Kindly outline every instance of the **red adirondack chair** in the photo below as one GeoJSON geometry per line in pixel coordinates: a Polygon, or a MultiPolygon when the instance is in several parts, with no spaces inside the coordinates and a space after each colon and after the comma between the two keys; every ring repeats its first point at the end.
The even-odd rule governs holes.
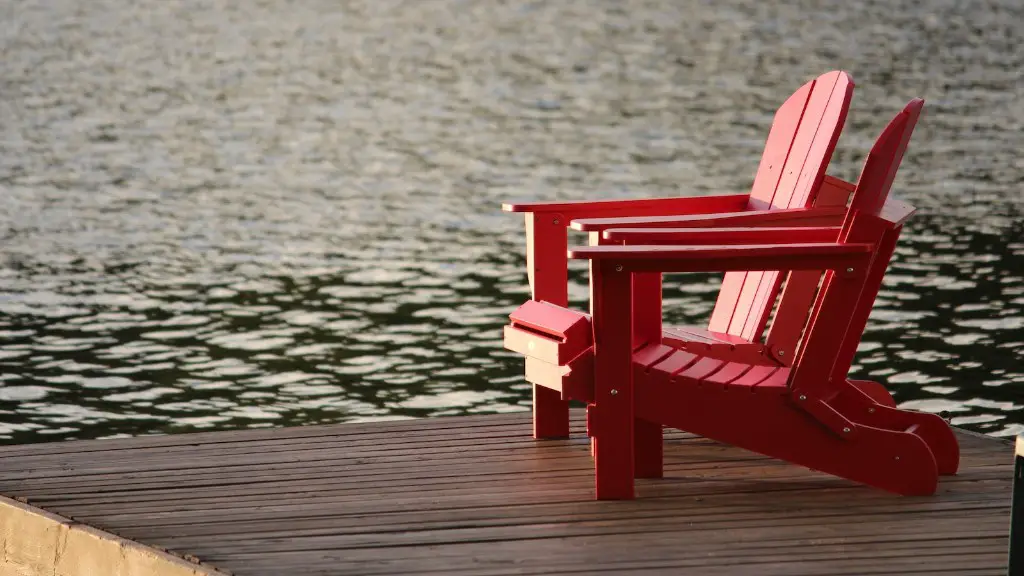
{"type": "MultiPolygon", "coordinates": [[[[526,213],[528,275],[532,301],[567,306],[567,227],[571,223],[581,230],[598,231],[611,226],[751,226],[809,225],[841,219],[846,213],[845,204],[854,186],[824,174],[845,121],[854,85],[847,73],[835,71],[820,76],[798,89],[777,111],[750,194],[629,200],[535,203],[509,203],[502,206],[505,211],[526,213]],[[623,217],[639,218],[643,221],[618,219],[623,217]]],[[[780,283],[777,273],[731,273],[715,308],[710,330],[751,340],[762,331],[780,283]]],[[[534,385],[534,437],[568,437],[568,402],[556,391],[534,385]]],[[[717,337],[709,332],[702,341],[709,342],[717,337]]]]}
{"type": "Polygon", "coordinates": [[[557,346],[540,354],[564,353],[577,361],[592,357],[590,386],[583,379],[569,388],[571,396],[590,402],[589,425],[594,441],[597,498],[605,499],[633,498],[634,477],[661,471],[661,437],[647,434],[647,427],[671,426],[888,491],[910,495],[933,494],[939,474],[955,474],[959,464],[959,447],[950,427],[939,416],[880,405],[845,378],[903,224],[915,209],[886,198],[924,101],[914,100],[890,122],[874,145],[864,165],[851,206],[841,228],[758,229],[741,232],[750,244],[709,246],[592,246],[571,249],[569,256],[591,260],[593,342],[587,335],[591,320],[585,315],[562,308],[551,323],[536,323],[537,341],[546,340],[557,346]],[[702,356],[661,343],[660,317],[647,314],[633,287],[665,272],[803,270],[825,272],[794,361],[791,366],[754,364],[702,356]],[[561,341],[543,335],[562,330],[561,341]]]}

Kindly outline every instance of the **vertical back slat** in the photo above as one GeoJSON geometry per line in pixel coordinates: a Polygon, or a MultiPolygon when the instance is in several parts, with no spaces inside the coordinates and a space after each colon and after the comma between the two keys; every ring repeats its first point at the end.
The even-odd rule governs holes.
{"type": "Polygon", "coordinates": [[[743,338],[752,341],[758,338],[763,331],[768,315],[781,287],[783,276],[777,271],[761,272],[758,288],[747,312],[744,323],[740,326],[737,322],[737,334],[743,338]]]}
{"type": "MultiPolygon", "coordinates": [[[[805,164],[811,157],[810,152],[815,146],[815,140],[819,137],[827,142],[833,134],[823,123],[826,111],[830,103],[840,72],[835,72],[818,79],[810,96],[798,129],[793,138],[791,149],[775,192],[770,203],[773,208],[783,208],[798,207],[791,204],[798,181],[803,173],[805,164]],[[820,134],[818,128],[824,128],[820,134]]],[[[812,167],[815,172],[824,168],[821,164],[822,157],[820,155],[812,167]]]]}
{"type": "MultiPolygon", "coordinates": [[[[817,80],[812,80],[801,87],[788,98],[776,112],[752,186],[748,209],[757,210],[769,209],[804,112],[817,80]]],[[[744,287],[745,273],[732,272],[725,275],[709,324],[709,330],[725,332],[729,329],[738,300],[744,287]]]]}
{"type": "Polygon", "coordinates": [[[848,77],[842,76],[837,79],[831,96],[821,119],[816,137],[805,161],[788,206],[793,207],[807,206],[813,201],[814,205],[819,205],[820,198],[814,198],[814,193],[819,190],[826,174],[826,170],[839,139],[852,97],[853,86],[848,77]]]}
{"type": "Polygon", "coordinates": [[[746,274],[737,272],[727,272],[724,277],[708,327],[710,331],[726,332],[732,319],[741,292],[746,278],[746,274]]]}
{"type": "MultiPolygon", "coordinates": [[[[824,177],[827,166],[840,136],[840,131],[834,128],[843,125],[851,97],[853,86],[844,76],[837,72],[831,93],[826,103],[803,163],[799,170],[795,183],[790,191],[783,190],[783,186],[789,184],[784,175],[773,204],[781,208],[792,208],[805,206],[811,198],[811,192],[818,189],[824,177]],[[792,192],[785,206],[781,201],[781,195],[792,192]]],[[[738,335],[748,340],[755,340],[761,337],[782,283],[782,277],[778,271],[762,272],[760,283],[744,324],[739,329],[738,335]]],[[[810,131],[809,122],[812,118],[810,112],[815,104],[815,99],[812,95],[797,140],[810,131]]],[[[798,146],[795,142],[786,170],[787,174],[798,146]]],[[[823,80],[819,80],[819,85],[828,85],[823,80]]],[[[804,305],[809,307],[811,301],[807,300],[804,305]]]]}
{"type": "MultiPolygon", "coordinates": [[[[789,274],[785,287],[782,292],[774,321],[765,343],[776,355],[781,350],[784,354],[783,361],[787,365],[793,361],[793,355],[805,327],[822,275],[821,271],[794,271],[789,274]]],[[[845,205],[849,199],[850,193],[834,191],[832,194],[820,194],[815,205],[820,207],[845,205]]],[[[762,325],[755,334],[759,334],[764,329],[762,325]]],[[[770,309],[765,311],[766,317],[770,309]]]]}
{"type": "Polygon", "coordinates": [[[812,80],[801,87],[789,97],[777,111],[774,117],[754,181],[751,189],[749,209],[767,209],[771,204],[796,134],[812,91],[818,80],[812,80]]]}
{"type": "MultiPolygon", "coordinates": [[[[769,208],[788,208],[808,206],[813,200],[809,184],[821,182],[845,119],[852,93],[852,83],[843,72],[830,72],[815,80],[799,123],[793,133],[786,160],[769,204],[769,208]]],[[[719,294],[725,310],[732,308],[727,326],[722,320],[709,328],[752,340],[759,339],[779,291],[783,279],[777,271],[761,272],[731,273],[737,276],[742,276],[742,280],[729,278],[729,296],[735,293],[735,299],[727,303],[723,301],[724,294],[719,294]]],[[[714,313],[713,320],[720,320],[714,313]]]]}
{"type": "Polygon", "coordinates": [[[774,281],[777,275],[775,271],[769,272],[754,271],[756,272],[745,272],[745,277],[743,288],[735,305],[731,322],[725,332],[735,335],[740,336],[751,312],[752,307],[762,283],[769,284],[774,281]]]}

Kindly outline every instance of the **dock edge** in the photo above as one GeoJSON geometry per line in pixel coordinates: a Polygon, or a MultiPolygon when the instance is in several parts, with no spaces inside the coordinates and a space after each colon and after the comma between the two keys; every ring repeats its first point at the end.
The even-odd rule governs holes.
{"type": "Polygon", "coordinates": [[[0,496],[0,535],[3,555],[0,561],[0,576],[231,576],[211,567],[194,563],[155,548],[141,544],[9,498],[0,496]]]}

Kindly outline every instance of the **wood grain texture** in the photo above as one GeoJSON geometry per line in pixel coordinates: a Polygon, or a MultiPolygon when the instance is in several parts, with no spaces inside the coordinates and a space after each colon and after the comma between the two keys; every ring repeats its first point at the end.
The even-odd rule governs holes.
{"type": "Polygon", "coordinates": [[[135,541],[190,556],[235,575],[392,574],[462,574],[482,575],[587,573],[670,574],[1005,574],[1013,448],[1005,441],[958,432],[964,464],[960,475],[942,480],[936,497],[912,498],[894,496],[687,434],[665,430],[664,479],[636,479],[637,501],[594,501],[593,465],[581,413],[574,410],[569,440],[532,440],[530,412],[510,414],[0,447],[0,492],[135,541]]]}

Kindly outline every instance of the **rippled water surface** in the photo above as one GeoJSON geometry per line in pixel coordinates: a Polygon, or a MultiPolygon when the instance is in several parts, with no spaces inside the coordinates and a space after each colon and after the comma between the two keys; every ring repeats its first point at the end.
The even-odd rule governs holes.
{"type": "MultiPolygon", "coordinates": [[[[896,194],[921,208],[904,233],[857,360],[856,373],[886,381],[902,406],[948,414],[953,423],[1000,436],[1024,430],[1024,27],[1024,5],[1017,0],[847,1],[670,0],[446,1],[3,0],[0,14],[0,440],[18,442],[526,409],[530,399],[519,358],[502,350],[499,326],[526,294],[521,220],[497,209],[507,199],[615,198],[742,191],[749,187],[775,107],[803,81],[832,68],[845,68],[857,82],[851,114],[829,173],[853,180],[869,145],[888,118],[913,96],[929,100],[897,182],[896,194]]],[[[702,323],[713,305],[717,278],[676,277],[665,287],[669,321],[702,323]]],[[[576,304],[585,305],[585,274],[576,266],[572,289],[576,304]]]]}

